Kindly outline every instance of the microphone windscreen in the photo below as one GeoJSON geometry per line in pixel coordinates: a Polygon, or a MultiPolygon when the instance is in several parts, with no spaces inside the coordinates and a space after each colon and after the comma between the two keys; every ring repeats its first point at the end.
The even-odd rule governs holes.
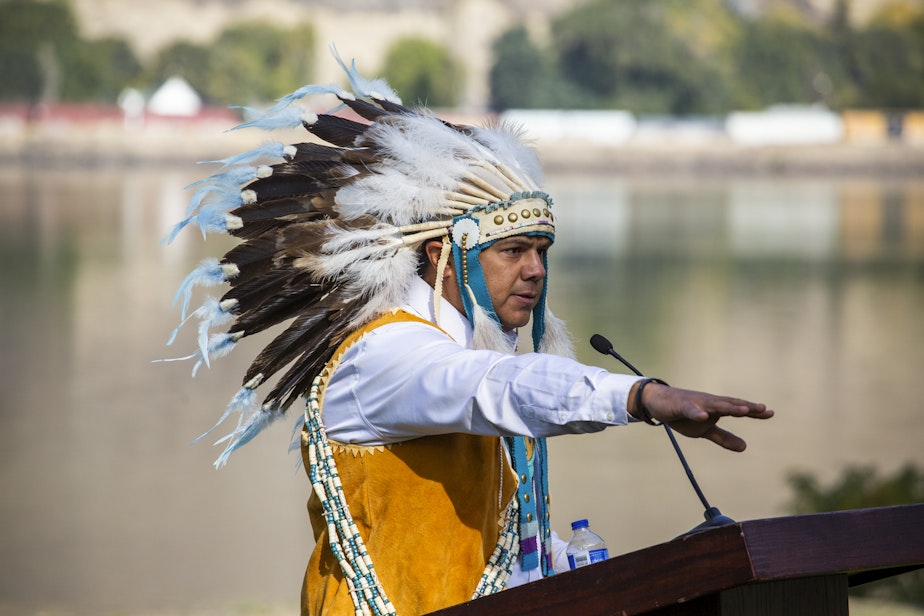
{"type": "Polygon", "coordinates": [[[595,334],[591,337],[590,342],[593,348],[602,354],[609,354],[612,349],[613,349],[612,345],[606,338],[599,334],[595,334]]]}

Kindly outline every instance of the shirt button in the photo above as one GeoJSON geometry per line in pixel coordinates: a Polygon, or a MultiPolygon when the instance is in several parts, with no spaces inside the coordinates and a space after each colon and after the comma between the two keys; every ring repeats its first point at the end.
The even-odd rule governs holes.
{"type": "Polygon", "coordinates": [[[615,417],[614,413],[610,412],[608,412],[606,416],[607,421],[608,421],[612,422],[615,418],[615,417]]]}

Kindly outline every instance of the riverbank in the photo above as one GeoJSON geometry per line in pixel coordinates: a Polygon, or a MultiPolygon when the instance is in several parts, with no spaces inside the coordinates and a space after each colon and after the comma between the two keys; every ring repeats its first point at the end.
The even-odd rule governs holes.
{"type": "Polygon", "coordinates": [[[573,143],[551,144],[539,150],[547,171],[603,173],[622,175],[676,175],[697,177],[732,176],[852,177],[865,175],[880,177],[924,177],[924,149],[903,144],[857,145],[745,146],[719,142],[691,145],[653,144],[635,145],[607,148],[573,143]]]}
{"type": "MultiPolygon", "coordinates": [[[[577,140],[537,141],[536,146],[547,172],[566,173],[608,173],[621,175],[762,176],[870,176],[924,177],[924,146],[900,142],[852,143],[788,146],[745,146],[723,139],[685,141],[667,133],[657,138],[637,139],[611,146],[577,140]]],[[[223,117],[202,121],[150,121],[142,126],[130,127],[117,120],[88,123],[43,122],[34,124],[0,125],[0,165],[36,168],[83,168],[157,166],[185,166],[199,161],[220,159],[251,149],[270,140],[293,142],[307,139],[305,131],[285,131],[262,134],[251,130],[227,131],[234,123],[223,117]]]]}

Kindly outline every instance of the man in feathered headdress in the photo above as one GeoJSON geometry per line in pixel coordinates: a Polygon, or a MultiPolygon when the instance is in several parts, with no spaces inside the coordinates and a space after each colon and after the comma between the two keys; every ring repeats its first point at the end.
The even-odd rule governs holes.
{"type": "Polygon", "coordinates": [[[241,338],[287,322],[287,326],[254,360],[222,419],[239,412],[241,418],[216,466],[304,395],[309,403],[300,424],[303,459],[313,487],[309,511],[316,541],[303,584],[303,614],[376,613],[421,614],[555,573],[565,545],[550,530],[545,437],[595,431],[638,419],[665,422],[687,436],[707,438],[730,450],[743,450],[745,442],[715,425],[720,416],[771,417],[764,405],[668,387],[660,381],[610,373],[576,362],[564,327],[546,306],[548,251],[554,240],[557,206],[541,188],[539,161],[510,126],[476,128],[449,124],[424,111],[406,109],[383,81],[367,81],[345,66],[352,92],[333,86],[305,86],[242,127],[302,126],[318,139],[293,145],[274,143],[224,161],[226,169],[198,186],[187,218],[173,231],[195,223],[205,231],[227,232],[243,241],[220,259],[205,260],[180,287],[185,320],[193,284],[230,284],[222,299],[209,299],[192,314],[200,318],[198,360],[205,363],[231,350],[241,338]],[[296,103],[307,95],[333,95],[355,119],[306,111],[296,103]],[[531,322],[533,353],[515,355],[518,330],[531,322]],[[273,377],[277,380],[260,403],[254,391],[273,377]],[[209,336],[210,327],[229,324],[225,332],[209,336]],[[283,162],[256,166],[255,161],[274,157],[283,162]]]}

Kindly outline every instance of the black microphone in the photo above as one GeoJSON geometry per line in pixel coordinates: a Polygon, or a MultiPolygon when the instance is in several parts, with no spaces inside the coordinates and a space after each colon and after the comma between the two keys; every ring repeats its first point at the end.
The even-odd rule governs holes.
{"type": "MultiPolygon", "coordinates": [[[[672,429],[666,423],[661,423],[665,430],[692,486],[705,510],[704,515],[705,521],[684,534],[688,534],[709,528],[733,524],[734,520],[723,515],[718,508],[711,506],[700,488],[680,448],[672,429]]],[[[595,334],[591,337],[590,342],[594,349],[605,355],[610,355],[618,360],[638,376],[644,376],[641,372],[614,350],[613,346],[603,335],[595,334]]]]}

